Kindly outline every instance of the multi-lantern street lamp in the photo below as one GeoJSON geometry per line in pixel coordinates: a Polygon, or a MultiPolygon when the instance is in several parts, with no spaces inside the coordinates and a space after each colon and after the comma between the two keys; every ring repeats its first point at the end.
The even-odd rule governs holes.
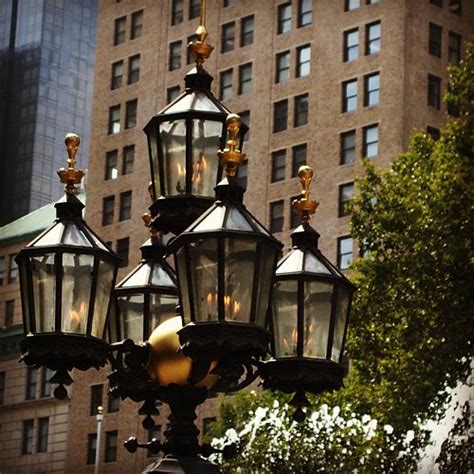
{"type": "Polygon", "coordinates": [[[144,428],[153,429],[157,400],[169,404],[171,411],[165,443],[154,440],[141,446],[134,437],[124,443],[131,453],[143,446],[166,455],[153,470],[157,472],[218,472],[217,467],[200,457],[212,453],[211,447],[198,445],[195,409],[212,392],[234,393],[260,377],[264,388],[294,393],[295,420],[304,419],[305,392],[316,393],[340,388],[345,371],[342,359],[353,285],[318,251],[318,234],[308,223],[318,204],[309,197],[313,172],[307,165],[299,169],[303,195],[293,203],[303,222],[292,234],[293,249],[278,262],[282,245],[243,205],[244,190],[235,175],[243,160],[242,143],[247,128],[212,95],[210,88],[212,78],[202,67],[212,48],[205,41],[207,34],[202,13],[196,41],[189,45],[197,66],[185,77],[186,90],[172,103],[155,116],[144,129],[148,137],[152,182],[150,188],[154,201],[146,220],[152,237],[141,247],[142,259],[138,266],[114,288],[119,259],[82,220],[83,206],[74,194],[84,172],[74,169],[80,137],[67,134],[68,168],[57,171],[66,187],[66,197],[56,204],[57,218],[51,226],[18,254],[25,336],[21,343],[22,358],[28,366],[44,366],[56,371],[50,382],[57,383],[55,397],[66,398],[71,369],[101,368],[109,361],[113,369],[109,378],[112,392],[142,404],[139,413],[145,415],[144,428]],[[161,234],[170,232],[176,236],[167,246],[162,242],[161,234]],[[174,270],[165,258],[174,255],[174,270]]]}

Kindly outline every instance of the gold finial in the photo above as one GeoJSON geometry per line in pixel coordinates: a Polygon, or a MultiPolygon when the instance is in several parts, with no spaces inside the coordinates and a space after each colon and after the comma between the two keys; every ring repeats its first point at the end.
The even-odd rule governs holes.
{"type": "Polygon", "coordinates": [[[238,137],[241,125],[241,120],[239,116],[235,114],[229,114],[227,117],[226,122],[229,138],[227,142],[227,147],[223,150],[218,150],[218,156],[220,159],[220,163],[225,169],[227,176],[235,176],[237,169],[242,163],[245,158],[245,154],[240,151],[237,147],[237,137],[238,137]]]}
{"type": "Polygon", "coordinates": [[[206,17],[206,0],[201,0],[200,9],[200,24],[197,29],[195,33],[197,40],[190,42],[187,46],[191,52],[191,54],[197,65],[202,65],[204,62],[210,55],[214,49],[212,45],[205,43],[208,33],[205,25],[206,17]]]}
{"type": "Polygon", "coordinates": [[[60,178],[60,181],[66,185],[65,188],[67,193],[72,194],[76,192],[76,185],[80,184],[82,179],[84,176],[84,171],[75,168],[76,160],[76,156],[80,143],[80,137],[74,133],[68,133],[65,137],[65,143],[68,155],[67,163],[69,168],[60,168],[57,172],[60,178]]]}
{"type": "Polygon", "coordinates": [[[293,206],[301,216],[303,223],[308,223],[310,215],[315,213],[319,203],[312,199],[308,199],[311,193],[309,189],[311,183],[314,175],[312,168],[310,166],[304,165],[299,168],[298,174],[302,187],[302,191],[300,199],[295,199],[292,203],[293,206]]]}
{"type": "Polygon", "coordinates": [[[159,232],[152,226],[153,219],[150,213],[145,213],[142,215],[142,219],[144,222],[146,227],[149,228],[151,238],[156,238],[159,236],[159,232]]]}

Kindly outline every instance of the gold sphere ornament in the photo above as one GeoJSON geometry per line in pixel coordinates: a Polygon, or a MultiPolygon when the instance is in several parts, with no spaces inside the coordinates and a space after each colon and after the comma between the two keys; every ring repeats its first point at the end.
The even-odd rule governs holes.
{"type": "MultiPolygon", "coordinates": [[[[151,335],[148,341],[151,347],[151,352],[148,370],[151,376],[164,386],[171,384],[183,385],[187,384],[193,363],[192,359],[182,354],[179,350],[180,345],[177,333],[182,327],[182,320],[180,316],[176,316],[165,321],[156,328],[151,335]]],[[[217,382],[219,376],[208,373],[207,376],[196,385],[198,387],[205,387],[210,390],[217,382]]],[[[211,364],[211,370],[216,366],[215,362],[211,364]]]]}

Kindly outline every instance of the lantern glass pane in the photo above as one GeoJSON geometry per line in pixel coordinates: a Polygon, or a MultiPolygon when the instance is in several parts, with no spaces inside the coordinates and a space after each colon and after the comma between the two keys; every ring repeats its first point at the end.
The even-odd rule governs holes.
{"type": "Polygon", "coordinates": [[[253,230],[251,226],[238,209],[234,207],[229,207],[226,220],[224,228],[228,229],[246,231],[252,232],[253,230]]]}
{"type": "Polygon", "coordinates": [[[108,309],[114,282],[115,267],[111,262],[101,261],[99,263],[97,285],[93,319],[92,324],[91,335],[99,338],[103,338],[108,309]]]}
{"type": "Polygon", "coordinates": [[[149,280],[150,268],[148,264],[144,264],[138,268],[121,286],[124,287],[141,286],[148,285],[149,280]]]}
{"type": "Polygon", "coordinates": [[[36,333],[49,332],[55,331],[55,306],[56,284],[56,275],[54,261],[54,254],[48,254],[31,258],[31,265],[33,289],[33,309],[35,317],[36,333]]]}
{"type": "Polygon", "coordinates": [[[309,281],[305,283],[304,298],[304,327],[303,350],[303,356],[308,357],[326,358],[331,314],[333,285],[316,281],[309,281]]]}
{"type": "Polygon", "coordinates": [[[31,331],[31,326],[30,319],[31,315],[29,310],[29,306],[31,302],[29,300],[28,293],[29,283],[27,277],[27,272],[26,268],[28,260],[24,259],[21,263],[19,269],[20,277],[21,299],[23,319],[23,325],[24,333],[28,335],[31,331]]]}
{"type": "Polygon", "coordinates": [[[156,127],[148,134],[149,146],[149,151],[151,160],[152,174],[154,182],[154,187],[156,194],[157,198],[164,194],[161,188],[160,179],[160,172],[158,156],[157,131],[156,127]]]}
{"type": "Polygon", "coordinates": [[[121,329],[119,325],[121,321],[117,321],[118,316],[117,315],[116,304],[111,304],[109,309],[108,326],[108,339],[107,339],[109,343],[114,343],[118,342],[123,339],[121,329]]]}
{"type": "Polygon", "coordinates": [[[144,305],[144,294],[135,294],[133,295],[126,295],[117,297],[120,318],[123,330],[122,338],[126,339],[132,339],[136,344],[143,342],[144,305]]]}
{"type": "Polygon", "coordinates": [[[213,211],[202,220],[193,230],[194,232],[201,231],[205,231],[218,229],[222,228],[226,209],[224,206],[216,206],[213,211]]]}
{"type": "Polygon", "coordinates": [[[187,265],[184,248],[180,248],[176,254],[176,265],[178,276],[178,282],[179,280],[183,320],[185,324],[189,323],[191,321],[190,300],[189,288],[188,284],[187,265]]]}
{"type": "Polygon", "coordinates": [[[191,111],[195,111],[212,112],[223,113],[217,106],[204,92],[198,91],[194,91],[186,95],[166,109],[166,114],[178,113],[182,112],[191,111]]]}
{"type": "Polygon", "coordinates": [[[334,329],[333,344],[331,352],[331,359],[339,364],[343,350],[342,344],[343,344],[344,335],[348,313],[349,310],[350,294],[346,289],[340,287],[338,291],[337,304],[336,308],[334,329]]]}
{"type": "Polygon", "coordinates": [[[186,128],[184,119],[168,122],[160,124],[160,132],[164,161],[164,173],[166,181],[166,191],[167,195],[172,196],[183,194],[186,192],[186,165],[185,161],[186,155],[186,128]]]}
{"type": "Polygon", "coordinates": [[[209,120],[193,119],[193,159],[192,168],[193,172],[192,177],[192,193],[196,195],[209,196],[213,196],[217,180],[217,174],[219,165],[217,153],[221,144],[221,137],[223,129],[223,123],[209,120]]]}
{"type": "Polygon", "coordinates": [[[38,240],[34,243],[34,247],[41,246],[48,246],[55,245],[61,242],[61,238],[65,227],[63,223],[59,222],[53,227],[45,234],[38,240]]]}
{"type": "Polygon", "coordinates": [[[77,226],[73,224],[69,224],[67,227],[63,237],[63,244],[68,245],[80,246],[87,247],[92,247],[92,245],[87,239],[77,226]]]}
{"type": "Polygon", "coordinates": [[[270,291],[272,287],[275,261],[275,250],[273,247],[262,245],[260,248],[260,267],[258,273],[259,283],[257,291],[257,299],[256,316],[255,323],[263,327],[266,327],[266,317],[269,304],[270,291]]]}
{"type": "Polygon", "coordinates": [[[148,334],[150,334],[163,322],[176,316],[176,307],[178,304],[178,296],[164,295],[156,293],[150,293],[150,317],[148,330],[148,334]]]}
{"type": "Polygon", "coordinates": [[[217,302],[218,296],[217,292],[218,272],[218,262],[217,239],[207,239],[189,244],[190,261],[187,264],[191,273],[192,283],[192,295],[195,312],[195,317],[197,321],[214,321],[218,319],[218,307],[217,302]]]}
{"type": "Polygon", "coordinates": [[[64,253],[62,264],[63,268],[62,291],[62,312],[61,331],[67,333],[86,334],[93,271],[94,259],[93,255],[76,254],[64,253]]]}
{"type": "Polygon", "coordinates": [[[155,264],[152,270],[151,285],[157,286],[170,287],[176,287],[176,286],[171,277],[163,267],[159,264],[155,264]]]}
{"type": "Polygon", "coordinates": [[[328,268],[318,259],[316,257],[311,251],[305,251],[305,271],[314,273],[327,274],[331,274],[328,268]]]}
{"type": "Polygon", "coordinates": [[[276,273],[279,274],[287,273],[300,272],[303,270],[303,261],[304,253],[299,249],[293,249],[287,257],[278,267],[276,273]]]}
{"type": "Polygon", "coordinates": [[[256,255],[256,244],[254,241],[239,239],[225,239],[224,247],[225,257],[225,280],[224,295],[225,319],[232,321],[244,321],[249,322],[251,310],[254,270],[256,255]]]}
{"type": "Polygon", "coordinates": [[[275,357],[297,356],[297,330],[298,326],[297,322],[298,310],[298,282],[295,280],[290,280],[286,281],[280,281],[275,284],[274,294],[273,323],[275,346],[275,357]]]}

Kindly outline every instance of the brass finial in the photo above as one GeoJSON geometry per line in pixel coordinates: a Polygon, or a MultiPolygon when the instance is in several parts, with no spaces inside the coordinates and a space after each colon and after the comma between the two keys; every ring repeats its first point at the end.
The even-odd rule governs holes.
{"type": "Polygon", "coordinates": [[[226,122],[229,138],[227,142],[227,147],[223,150],[218,150],[218,156],[220,159],[220,163],[225,169],[227,176],[235,176],[237,169],[242,163],[245,158],[245,154],[240,151],[237,147],[237,137],[238,137],[241,125],[241,120],[239,116],[235,114],[229,114],[227,117],[226,122]]]}
{"type": "Polygon", "coordinates": [[[158,237],[159,235],[158,231],[152,226],[152,223],[153,219],[150,213],[145,213],[142,215],[142,219],[144,222],[146,227],[149,228],[151,238],[153,239],[158,237]]]}
{"type": "Polygon", "coordinates": [[[191,52],[191,54],[197,65],[202,65],[204,62],[210,55],[214,49],[212,45],[205,43],[208,33],[205,25],[206,19],[206,0],[201,0],[200,7],[200,24],[197,29],[195,33],[197,40],[189,42],[187,46],[191,52]]]}
{"type": "Polygon", "coordinates": [[[80,184],[82,179],[84,176],[84,171],[79,169],[75,169],[76,157],[80,143],[80,137],[74,133],[68,133],[65,137],[65,143],[68,155],[67,163],[69,168],[60,168],[57,172],[60,178],[60,181],[66,185],[65,188],[67,193],[72,194],[76,192],[76,185],[80,184]]]}
{"type": "Polygon", "coordinates": [[[301,216],[303,223],[308,223],[310,215],[315,213],[319,203],[313,199],[309,199],[311,192],[309,189],[311,183],[314,175],[312,168],[310,166],[304,165],[299,168],[298,174],[302,187],[302,191],[300,199],[295,199],[292,203],[293,206],[301,216]]]}

